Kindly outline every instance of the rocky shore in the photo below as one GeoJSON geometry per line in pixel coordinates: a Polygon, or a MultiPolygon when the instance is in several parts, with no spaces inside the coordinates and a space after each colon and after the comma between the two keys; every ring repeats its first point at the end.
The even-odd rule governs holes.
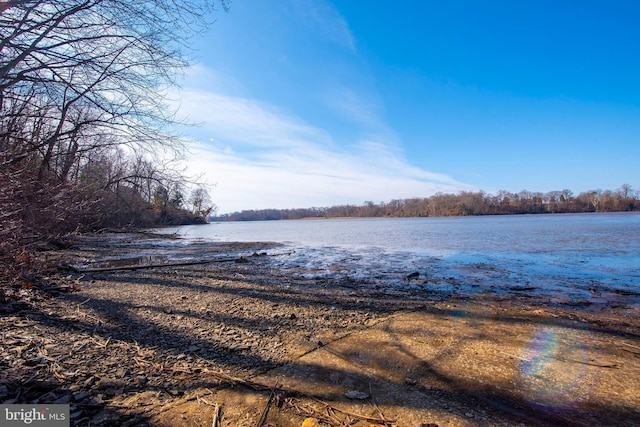
{"type": "Polygon", "coordinates": [[[517,291],[508,296],[448,294],[412,289],[382,290],[342,278],[304,279],[275,268],[269,253],[277,244],[192,242],[135,234],[106,234],[79,237],[70,249],[45,252],[50,261],[64,267],[49,278],[62,284],[53,294],[28,296],[30,303],[6,308],[0,318],[2,337],[0,352],[0,401],[4,403],[70,403],[72,426],[142,425],[157,426],[269,426],[336,425],[432,426],[437,425],[640,425],[640,324],[637,303],[588,311],[580,307],[557,307],[517,291]]]}

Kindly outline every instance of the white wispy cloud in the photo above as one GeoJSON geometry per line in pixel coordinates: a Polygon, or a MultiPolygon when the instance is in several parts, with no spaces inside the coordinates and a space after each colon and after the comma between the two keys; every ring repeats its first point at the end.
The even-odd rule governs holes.
{"type": "Polygon", "coordinates": [[[309,126],[299,119],[277,108],[258,101],[246,98],[228,96],[209,92],[186,90],[181,92],[182,100],[181,112],[186,113],[188,117],[204,124],[204,129],[211,131],[216,138],[235,142],[240,145],[272,147],[285,147],[289,149],[298,147],[305,148],[306,142],[310,140],[315,141],[329,140],[329,136],[321,130],[309,126]]]}
{"type": "Polygon", "coordinates": [[[339,13],[332,4],[323,0],[296,0],[291,3],[293,8],[302,20],[315,28],[317,32],[332,42],[354,53],[357,51],[355,38],[352,33],[347,21],[339,13]]]}
{"type": "Polygon", "coordinates": [[[326,88],[321,96],[326,105],[347,119],[362,126],[379,131],[379,132],[392,133],[381,118],[383,110],[383,104],[378,98],[368,94],[360,93],[353,89],[342,85],[334,85],[334,87],[326,88]]]}
{"type": "Polygon", "coordinates": [[[181,113],[204,125],[198,131],[198,141],[192,141],[187,166],[189,174],[201,174],[209,181],[217,184],[212,196],[222,213],[245,209],[306,207],[362,202],[366,200],[387,201],[391,199],[430,195],[438,191],[453,192],[469,187],[445,175],[429,172],[413,166],[403,157],[395,141],[386,144],[377,137],[373,140],[364,139],[345,146],[335,144],[328,131],[315,127],[283,109],[252,99],[199,90],[184,90],[180,92],[181,113]]]}

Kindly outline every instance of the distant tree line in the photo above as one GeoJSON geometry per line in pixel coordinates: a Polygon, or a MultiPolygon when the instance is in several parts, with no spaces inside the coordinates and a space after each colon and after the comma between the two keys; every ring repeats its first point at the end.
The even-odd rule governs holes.
{"type": "Polygon", "coordinates": [[[396,199],[389,202],[375,203],[369,200],[360,205],[342,205],[323,208],[246,210],[216,217],[215,221],[243,221],[351,217],[427,217],[518,214],[571,213],[597,212],[640,211],[640,193],[626,183],[616,190],[596,190],[584,192],[574,197],[572,190],[551,191],[547,193],[524,191],[517,193],[500,191],[495,194],[490,194],[482,191],[472,192],[463,191],[456,194],[448,194],[438,193],[430,197],[422,198],[396,199]]]}

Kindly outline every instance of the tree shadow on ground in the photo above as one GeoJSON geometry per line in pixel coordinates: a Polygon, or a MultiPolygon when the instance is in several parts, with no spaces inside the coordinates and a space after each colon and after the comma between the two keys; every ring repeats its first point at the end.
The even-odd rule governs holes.
{"type": "MultiPolygon", "coordinates": [[[[640,421],[635,407],[590,401],[572,406],[554,407],[533,403],[511,389],[450,374],[439,365],[478,341],[490,339],[491,332],[481,327],[456,341],[446,343],[427,359],[415,351],[397,331],[382,327],[381,331],[388,334],[393,352],[379,354],[382,349],[360,348],[356,358],[349,356],[344,370],[329,368],[300,356],[324,349],[332,341],[314,342],[317,330],[331,334],[336,343],[351,339],[343,337],[365,330],[399,312],[420,312],[444,323],[455,319],[473,325],[498,320],[504,329],[535,323],[546,326],[619,337],[620,332],[610,325],[585,325],[572,319],[541,314],[502,313],[490,310],[473,310],[474,305],[496,306],[491,295],[475,295],[472,299],[457,298],[449,308],[436,304],[452,297],[448,295],[417,293],[390,293],[351,283],[294,278],[275,273],[268,266],[255,263],[251,265],[203,266],[142,272],[101,273],[93,276],[98,285],[116,291],[100,298],[101,292],[70,294],[60,297],[66,306],[78,309],[64,314],[46,310],[26,315],[33,321],[62,335],[73,333],[95,343],[99,350],[90,359],[79,377],[86,380],[79,390],[101,395],[106,400],[124,394],[158,390],[169,400],[178,398],[197,388],[219,389],[230,385],[209,372],[218,369],[251,379],[287,364],[296,375],[303,374],[315,382],[315,396],[338,405],[351,402],[343,395],[344,387],[367,390],[373,383],[377,389],[402,390],[398,395],[378,396],[379,404],[391,407],[420,410],[442,409],[443,402],[462,411],[466,408],[483,407],[489,415],[513,424],[542,425],[582,425],[605,424],[614,420],[632,426],[640,421]],[[376,366],[411,363],[414,384],[387,369],[368,369],[377,356],[376,366]],[[297,353],[283,353],[280,349],[298,340],[297,353]],[[369,316],[374,323],[362,323],[363,316],[369,316]],[[120,380],[110,387],[108,380],[120,380]],[[254,341],[246,346],[247,335],[254,341]]],[[[15,403],[29,402],[36,394],[27,391],[28,385],[21,384],[22,392],[15,403]]],[[[424,330],[402,330],[403,336],[420,337],[424,330]]],[[[82,361],[80,349],[73,349],[67,358],[82,361]]],[[[42,383],[52,380],[51,370],[35,379],[42,383]]],[[[77,378],[58,380],[68,390],[77,378]]],[[[106,423],[124,423],[123,417],[110,419],[106,423]]],[[[254,393],[249,387],[237,387],[241,392],[254,393]]],[[[635,340],[639,335],[626,335],[635,340]]]]}

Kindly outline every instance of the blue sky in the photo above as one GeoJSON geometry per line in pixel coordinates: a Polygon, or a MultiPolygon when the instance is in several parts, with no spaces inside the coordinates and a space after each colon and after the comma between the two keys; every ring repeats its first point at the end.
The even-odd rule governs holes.
{"type": "Polygon", "coordinates": [[[210,194],[222,213],[245,209],[308,207],[429,196],[439,191],[485,190],[532,191],[614,189],[625,183],[640,187],[640,1],[438,1],[284,0],[276,2],[233,0],[227,13],[218,11],[210,31],[192,40],[195,61],[173,96],[183,116],[202,125],[183,130],[190,141],[189,172],[202,174],[208,182],[217,184],[210,194]]]}

